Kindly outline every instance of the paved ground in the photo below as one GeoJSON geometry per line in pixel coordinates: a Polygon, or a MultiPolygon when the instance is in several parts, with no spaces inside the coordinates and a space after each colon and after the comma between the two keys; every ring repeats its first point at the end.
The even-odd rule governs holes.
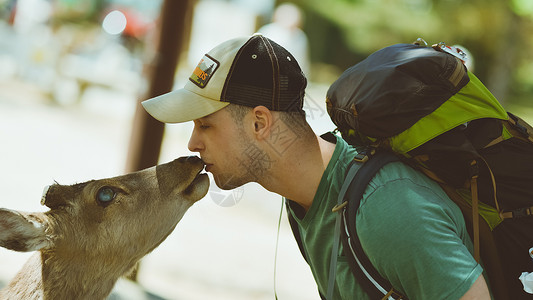
{"type": "MultiPolygon", "coordinates": [[[[120,281],[117,294],[111,295],[110,299],[274,299],[274,259],[278,218],[281,206],[281,199],[255,185],[249,185],[231,194],[212,189],[206,198],[193,206],[166,241],[142,261],[138,285],[120,281]],[[239,200],[237,204],[228,208],[217,204],[221,200],[239,200]]],[[[129,139],[135,100],[130,97],[104,90],[95,90],[78,105],[65,107],[52,104],[32,86],[14,81],[0,81],[0,187],[2,191],[0,207],[30,211],[45,211],[39,203],[43,187],[55,181],[66,184],[123,174],[129,139]]],[[[278,299],[305,300],[318,298],[312,277],[296,246],[284,215],[281,224],[276,281],[278,299]]],[[[167,127],[160,162],[169,161],[179,156],[190,154],[186,148],[190,125],[172,125],[167,127]]],[[[309,102],[310,120],[317,131],[325,131],[334,128],[322,108],[315,103],[323,103],[324,87],[314,87],[308,93],[315,102],[309,102]]],[[[13,252],[1,248],[0,253],[0,284],[7,282],[31,254],[13,252]]]]}

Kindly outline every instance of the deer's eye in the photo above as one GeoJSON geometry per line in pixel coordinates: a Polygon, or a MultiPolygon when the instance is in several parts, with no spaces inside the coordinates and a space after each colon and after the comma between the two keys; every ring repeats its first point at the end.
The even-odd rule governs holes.
{"type": "Polygon", "coordinates": [[[112,200],[116,197],[116,191],[110,187],[105,186],[99,189],[96,196],[96,199],[100,205],[106,206],[110,204],[112,200]]]}

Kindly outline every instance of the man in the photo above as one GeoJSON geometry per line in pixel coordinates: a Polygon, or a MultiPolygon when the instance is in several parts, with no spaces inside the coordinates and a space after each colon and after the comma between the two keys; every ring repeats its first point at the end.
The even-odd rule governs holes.
{"type": "MultiPolygon", "coordinates": [[[[145,109],[158,120],[169,123],[194,121],[194,127],[188,146],[191,151],[198,152],[220,188],[231,189],[249,182],[257,182],[268,190],[280,194],[289,201],[289,211],[296,220],[308,261],[321,294],[326,295],[328,287],[330,254],[332,249],[335,214],[330,211],[335,204],[346,170],[357,151],[339,137],[329,134],[319,137],[312,130],[306,121],[303,103],[306,80],[293,56],[283,48],[264,36],[257,34],[250,37],[230,40],[217,46],[204,56],[183,88],[143,102],[145,109]]],[[[363,248],[376,268],[398,290],[411,299],[490,299],[490,295],[479,264],[472,258],[472,246],[460,211],[435,182],[400,162],[394,162],[382,168],[367,187],[357,216],[358,232],[363,248]]],[[[340,247],[332,299],[369,299],[350,271],[340,247]]]]}

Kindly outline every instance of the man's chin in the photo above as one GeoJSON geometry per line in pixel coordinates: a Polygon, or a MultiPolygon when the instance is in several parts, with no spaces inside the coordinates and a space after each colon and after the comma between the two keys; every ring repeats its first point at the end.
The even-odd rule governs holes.
{"type": "Polygon", "coordinates": [[[236,188],[240,187],[245,184],[245,182],[241,183],[239,183],[229,180],[221,178],[221,176],[214,176],[214,179],[216,186],[223,190],[232,190],[236,188]]]}
{"type": "Polygon", "coordinates": [[[216,184],[220,189],[225,190],[232,190],[239,187],[243,185],[243,184],[238,185],[232,184],[226,184],[222,185],[217,183],[216,184]]]}

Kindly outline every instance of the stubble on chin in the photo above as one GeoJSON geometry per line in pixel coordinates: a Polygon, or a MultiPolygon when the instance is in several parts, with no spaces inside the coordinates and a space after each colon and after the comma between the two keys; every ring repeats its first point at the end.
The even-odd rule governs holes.
{"type": "Polygon", "coordinates": [[[230,190],[234,189],[243,185],[245,183],[240,183],[237,180],[238,177],[235,175],[228,175],[230,176],[222,175],[214,175],[214,180],[217,186],[218,187],[223,190],[230,190]]]}
{"type": "Polygon", "coordinates": [[[224,190],[231,190],[250,182],[259,182],[265,178],[272,167],[273,162],[270,156],[256,145],[252,143],[248,143],[243,149],[241,155],[238,157],[236,162],[232,164],[235,168],[233,173],[227,172],[225,173],[213,174],[217,186],[224,190]]]}

